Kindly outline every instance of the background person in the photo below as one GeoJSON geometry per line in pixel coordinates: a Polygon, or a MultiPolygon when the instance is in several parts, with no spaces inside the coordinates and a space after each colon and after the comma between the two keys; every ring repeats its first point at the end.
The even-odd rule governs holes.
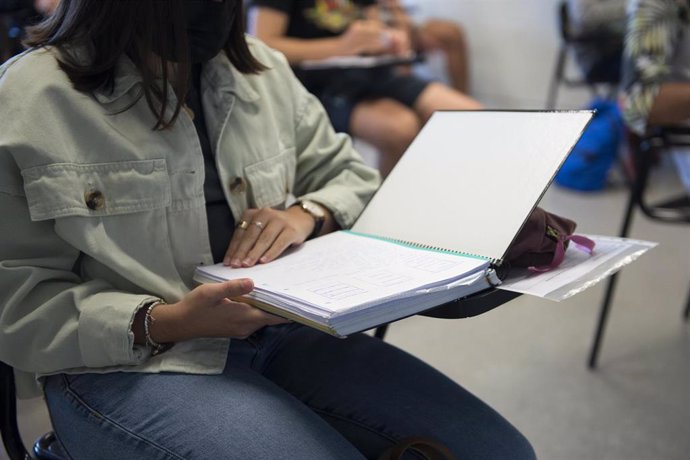
{"type": "MultiPolygon", "coordinates": [[[[479,109],[481,105],[466,95],[439,83],[426,81],[412,75],[402,75],[392,68],[323,71],[297,71],[298,75],[307,88],[320,99],[337,131],[347,132],[370,143],[380,152],[379,168],[384,176],[389,172],[434,111],[446,109],[479,109]]],[[[335,56],[375,55],[396,53],[403,54],[409,52],[409,38],[403,30],[388,27],[381,19],[381,11],[374,0],[251,0],[249,4],[250,32],[272,47],[283,53],[294,67],[306,60],[323,59],[335,56]]]]}
{"type": "Polygon", "coordinates": [[[418,53],[425,54],[438,52],[442,54],[445,61],[447,73],[452,87],[461,93],[469,93],[469,52],[464,31],[457,22],[434,18],[418,24],[413,20],[399,0],[379,0],[379,4],[384,13],[386,23],[395,28],[401,28],[409,34],[412,48],[418,53]]]}
{"type": "MultiPolygon", "coordinates": [[[[635,0],[631,3],[625,42],[622,90],[622,100],[623,114],[627,124],[633,132],[643,135],[650,126],[686,123],[690,121],[690,3],[686,0],[635,0]]],[[[676,148],[672,154],[686,190],[690,193],[690,153],[686,149],[676,148]]]]}

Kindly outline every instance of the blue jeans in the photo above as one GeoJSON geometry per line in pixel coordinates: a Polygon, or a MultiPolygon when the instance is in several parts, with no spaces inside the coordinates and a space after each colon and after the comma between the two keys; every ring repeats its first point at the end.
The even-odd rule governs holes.
{"type": "Polygon", "coordinates": [[[386,343],[363,334],[337,339],[303,326],[290,324],[262,329],[247,340],[232,340],[226,367],[221,375],[114,373],[52,376],[46,379],[45,393],[54,428],[67,453],[75,459],[326,459],[374,458],[401,438],[419,436],[432,438],[448,446],[459,459],[534,459],[534,453],[528,441],[499,414],[445,376],[419,360],[386,343]]]}

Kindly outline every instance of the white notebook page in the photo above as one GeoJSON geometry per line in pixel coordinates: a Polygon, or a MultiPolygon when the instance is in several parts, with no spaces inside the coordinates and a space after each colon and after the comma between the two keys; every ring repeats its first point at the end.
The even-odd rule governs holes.
{"type": "Polygon", "coordinates": [[[434,286],[448,280],[455,280],[484,269],[488,263],[482,260],[416,249],[340,231],[310,241],[291,253],[268,264],[245,268],[233,268],[217,265],[197,267],[198,271],[217,280],[244,278],[254,279],[256,291],[270,292],[275,301],[282,297],[284,304],[296,299],[293,303],[309,310],[307,303],[330,312],[342,312],[352,308],[421,288],[434,286]]]}
{"type": "Polygon", "coordinates": [[[500,259],[581,134],[592,115],[591,111],[544,112],[530,111],[452,111],[436,113],[425,126],[368,205],[353,227],[353,231],[468,253],[494,259],[500,259]]]}

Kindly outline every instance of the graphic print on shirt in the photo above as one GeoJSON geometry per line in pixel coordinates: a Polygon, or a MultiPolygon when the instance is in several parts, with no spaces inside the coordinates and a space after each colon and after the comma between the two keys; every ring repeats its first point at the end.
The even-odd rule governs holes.
{"type": "Polygon", "coordinates": [[[319,28],[338,34],[348,28],[351,23],[360,17],[361,8],[355,4],[350,0],[316,0],[313,8],[305,9],[304,14],[305,18],[319,28]]]}

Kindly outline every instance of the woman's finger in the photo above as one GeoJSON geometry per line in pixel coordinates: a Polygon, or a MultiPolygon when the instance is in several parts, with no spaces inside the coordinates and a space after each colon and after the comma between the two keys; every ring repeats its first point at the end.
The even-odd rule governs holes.
{"type": "Polygon", "coordinates": [[[236,268],[243,267],[243,262],[249,252],[254,246],[259,237],[261,230],[258,226],[252,225],[250,221],[247,227],[243,230],[238,243],[237,248],[231,256],[230,261],[230,266],[236,268]]]}
{"type": "Polygon", "coordinates": [[[193,291],[195,301],[206,307],[215,305],[220,302],[230,298],[241,296],[247,294],[253,290],[254,286],[253,281],[249,279],[239,279],[227,281],[222,283],[214,283],[202,284],[193,291]]]}
{"type": "Polygon", "coordinates": [[[296,232],[293,230],[286,227],[283,230],[274,241],[270,248],[260,257],[259,262],[262,263],[267,263],[276,259],[286,250],[295,243],[301,243],[296,232]]]}
{"type": "MultiPolygon", "coordinates": [[[[255,265],[258,260],[272,247],[276,239],[285,227],[283,220],[275,219],[266,224],[264,228],[262,225],[262,230],[256,242],[242,261],[242,265],[246,267],[255,265]]],[[[254,220],[254,225],[256,225],[258,221],[254,220]]]]}
{"type": "Polygon", "coordinates": [[[263,208],[251,214],[251,220],[246,221],[245,228],[242,233],[236,250],[231,257],[230,265],[236,268],[244,266],[248,266],[244,262],[249,253],[256,244],[265,227],[271,221],[281,219],[274,210],[263,208]]]}
{"type": "Polygon", "coordinates": [[[230,265],[238,249],[246,231],[249,227],[254,215],[258,213],[259,209],[246,209],[242,215],[241,219],[237,222],[229,245],[223,260],[223,265],[230,265]]]}

